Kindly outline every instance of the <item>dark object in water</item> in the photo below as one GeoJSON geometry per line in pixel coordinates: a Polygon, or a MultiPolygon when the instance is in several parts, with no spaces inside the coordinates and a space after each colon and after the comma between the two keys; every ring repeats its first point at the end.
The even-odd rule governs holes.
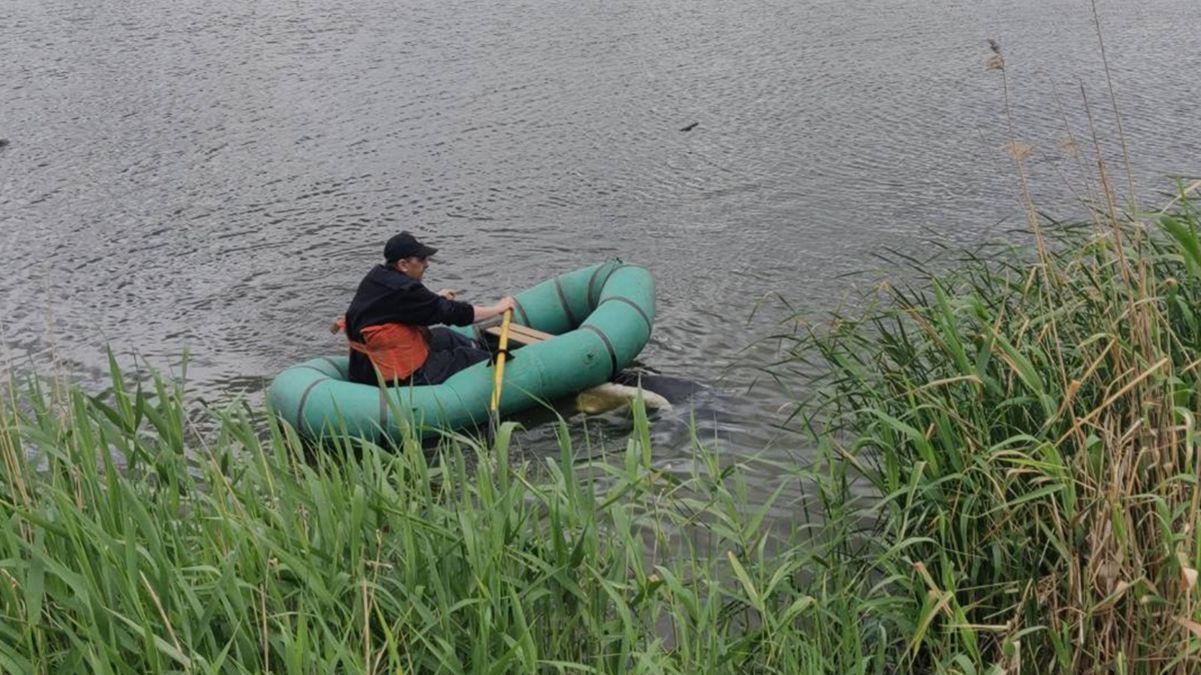
{"type": "Polygon", "coordinates": [[[681,132],[686,132],[690,131],[699,125],[699,122],[694,122],[680,129],[681,132]]]}
{"type": "Polygon", "coordinates": [[[9,145],[9,140],[4,138],[0,138],[0,149],[2,149],[9,145]]]}
{"type": "Polygon", "coordinates": [[[690,399],[702,387],[696,381],[655,373],[639,368],[629,368],[621,371],[613,378],[613,382],[633,387],[639,387],[663,397],[671,404],[681,404],[690,399]]]}

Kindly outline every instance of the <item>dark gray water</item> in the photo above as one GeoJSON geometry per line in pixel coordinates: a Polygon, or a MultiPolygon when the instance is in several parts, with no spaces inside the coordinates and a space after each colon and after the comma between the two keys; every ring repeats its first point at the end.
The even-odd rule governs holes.
{"type": "MultiPolygon", "coordinates": [[[[991,37],[1005,50],[1016,135],[1033,147],[1032,180],[1040,207],[1067,216],[1083,190],[1079,165],[1059,147],[1067,129],[1088,139],[1080,87],[1087,93],[1110,162],[1121,158],[1089,1],[1082,0],[965,1],[889,0],[416,2],[275,0],[145,2],[0,0],[0,139],[0,312],[0,336],[6,368],[50,367],[99,382],[105,344],[157,367],[171,367],[189,349],[191,390],[208,400],[258,399],[268,379],[291,363],[344,348],[326,329],[390,234],[403,227],[419,232],[444,251],[428,277],[483,303],[559,272],[615,256],[650,267],[657,278],[659,319],[642,364],[700,387],[655,424],[664,463],[688,458],[687,411],[695,410],[704,435],[741,452],[793,453],[798,443],[773,429],[786,396],[775,386],[750,386],[771,350],[741,351],[787,314],[773,301],[748,320],[755,302],[776,292],[812,319],[871,284],[878,254],[886,247],[920,256],[931,241],[969,247],[1022,225],[1007,137],[1001,72],[985,70],[991,37]]],[[[1099,13],[1137,188],[1147,201],[1176,174],[1201,174],[1201,110],[1196,103],[1196,74],[1201,71],[1201,18],[1196,0],[1099,0],[1099,13]]],[[[619,413],[591,423],[619,438],[629,422],[619,413]]],[[[551,437],[544,424],[529,435],[533,447],[551,437]]]]}

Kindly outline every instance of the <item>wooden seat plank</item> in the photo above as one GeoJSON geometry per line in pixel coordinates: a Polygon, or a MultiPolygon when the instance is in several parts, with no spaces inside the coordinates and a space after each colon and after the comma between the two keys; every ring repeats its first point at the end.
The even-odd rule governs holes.
{"type": "MultiPolygon", "coordinates": [[[[556,337],[552,334],[540,331],[529,327],[511,323],[509,330],[509,341],[519,343],[525,345],[541,342],[556,337]]],[[[485,329],[485,333],[499,338],[501,330],[500,326],[492,326],[485,329]]]]}

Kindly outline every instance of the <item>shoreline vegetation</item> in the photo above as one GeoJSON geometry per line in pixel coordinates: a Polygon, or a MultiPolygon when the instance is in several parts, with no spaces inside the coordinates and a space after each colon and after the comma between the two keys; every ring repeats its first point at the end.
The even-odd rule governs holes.
{"type": "Polygon", "coordinates": [[[697,437],[691,474],[657,471],[645,408],[634,403],[634,431],[625,445],[589,462],[562,425],[557,460],[523,459],[507,423],[488,444],[462,435],[447,436],[432,453],[411,437],[392,449],[341,439],[314,453],[266,414],[237,408],[214,414],[213,432],[198,440],[190,434],[182,386],[161,377],[132,389],[114,360],[110,394],[93,398],[74,386],[12,385],[0,406],[0,669],[13,672],[723,673],[1052,672],[1178,673],[1201,671],[1201,606],[1196,577],[1201,558],[1201,425],[1201,214],[1183,189],[1168,211],[1132,219],[1103,215],[1090,224],[1039,222],[1037,245],[966,257],[960,265],[881,292],[862,313],[784,335],[789,356],[778,368],[818,373],[792,421],[816,456],[807,467],[723,455],[697,437]],[[744,480],[752,471],[773,476],[782,489],[764,499],[751,499],[744,480]],[[771,523],[765,514],[786,507],[797,514],[789,524],[771,523]],[[778,496],[799,485],[805,498],[785,505],[778,496]]]}

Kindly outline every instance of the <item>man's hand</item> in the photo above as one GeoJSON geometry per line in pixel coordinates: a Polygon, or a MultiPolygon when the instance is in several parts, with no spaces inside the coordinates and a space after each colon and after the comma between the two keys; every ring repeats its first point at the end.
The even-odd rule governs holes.
{"type": "Polygon", "coordinates": [[[442,289],[437,291],[437,295],[449,300],[455,300],[457,296],[457,291],[453,289],[442,289]]]}
{"type": "Polygon", "coordinates": [[[473,322],[479,322],[502,314],[506,311],[516,308],[516,300],[511,296],[505,296],[499,300],[496,304],[489,306],[474,306],[473,322]]]}

